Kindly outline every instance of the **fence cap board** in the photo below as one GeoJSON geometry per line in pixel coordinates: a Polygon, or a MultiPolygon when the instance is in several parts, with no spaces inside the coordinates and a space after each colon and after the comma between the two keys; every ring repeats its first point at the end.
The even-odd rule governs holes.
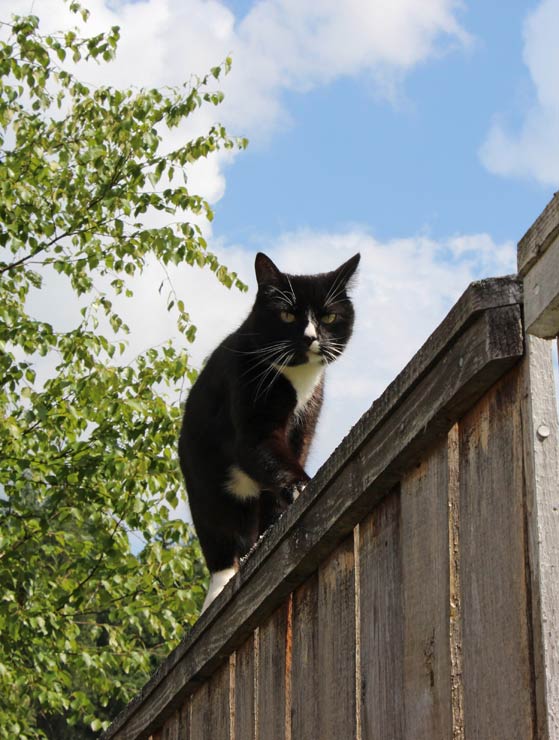
{"type": "Polygon", "coordinates": [[[544,210],[518,243],[517,262],[519,275],[523,277],[550,245],[559,234],[559,192],[556,192],[544,210]]]}
{"type": "MultiPolygon", "coordinates": [[[[305,541],[307,521],[315,522],[312,537],[320,537],[322,533],[315,531],[321,516],[330,516],[327,526],[332,527],[332,505],[327,513],[321,514],[321,508],[337,479],[335,495],[347,494],[345,527],[357,504],[363,506],[363,491],[350,490],[354,484],[363,485],[363,475],[355,476],[351,463],[359,470],[359,452],[369,440],[383,436],[384,428],[393,429],[395,421],[413,405],[413,390],[435,374],[439,379],[449,370],[443,359],[459,355],[454,348],[464,337],[466,358],[473,374],[463,380],[457,369],[453,394],[462,382],[470,384],[460,396],[459,410],[465,408],[522,354],[522,335],[519,309],[506,311],[506,307],[517,307],[521,301],[521,284],[515,276],[478,281],[471,284],[443,321],[402,371],[357,423],[317,473],[307,488],[249,555],[239,571],[182,641],[162,664],[138,695],[123,711],[103,735],[104,740],[128,740],[145,737],[162,723],[163,716],[176,707],[233,648],[255,625],[266,609],[271,610],[283,593],[288,593],[313,566],[308,562],[311,545],[305,541]],[[273,597],[262,593],[263,570],[275,573],[276,584],[273,597]],[[484,374],[467,352],[473,347],[483,347],[484,361],[490,369],[484,374]],[[299,570],[292,564],[305,557],[307,561],[299,570]]],[[[448,409],[440,407],[441,418],[432,426],[443,428],[449,421],[448,409]]],[[[316,557],[326,551],[315,543],[313,552],[316,557]]],[[[423,435],[420,445],[429,443],[429,435],[423,435]]],[[[393,462],[385,451],[386,465],[393,462]]],[[[385,484],[390,479],[379,475],[385,484]]],[[[334,530],[329,544],[338,533],[334,530]]]]}

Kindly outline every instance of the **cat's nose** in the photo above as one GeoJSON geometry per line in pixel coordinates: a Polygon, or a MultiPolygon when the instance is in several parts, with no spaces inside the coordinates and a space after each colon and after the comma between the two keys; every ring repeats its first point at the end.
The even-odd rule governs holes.
{"type": "Polygon", "coordinates": [[[312,344],[312,343],[316,341],[316,337],[305,334],[303,337],[303,341],[310,347],[312,344]]]}

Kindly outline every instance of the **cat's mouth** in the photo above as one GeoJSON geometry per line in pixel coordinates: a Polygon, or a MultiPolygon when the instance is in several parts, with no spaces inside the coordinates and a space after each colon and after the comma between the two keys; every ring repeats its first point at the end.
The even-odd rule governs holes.
{"type": "Polygon", "coordinates": [[[310,349],[306,351],[307,358],[307,362],[311,364],[326,364],[326,358],[322,354],[319,349],[315,351],[310,349]]]}
{"type": "Polygon", "coordinates": [[[288,363],[291,366],[298,366],[307,364],[318,365],[323,365],[327,364],[327,358],[322,353],[319,348],[315,349],[309,348],[295,352],[288,363]]]}

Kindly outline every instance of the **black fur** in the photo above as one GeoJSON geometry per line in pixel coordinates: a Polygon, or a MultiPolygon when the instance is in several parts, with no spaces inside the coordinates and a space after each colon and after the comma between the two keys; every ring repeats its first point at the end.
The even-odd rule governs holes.
{"type": "Polygon", "coordinates": [[[334,272],[310,276],[287,275],[280,272],[269,258],[259,252],[255,262],[258,290],[253,308],[239,329],[227,337],[211,355],[188,396],[179,443],[180,461],[186,484],[192,517],[209,570],[215,572],[230,568],[251,548],[261,533],[277,519],[309,479],[304,468],[323,399],[323,379],[318,383],[309,402],[295,414],[297,395],[290,381],[274,369],[273,364],[295,367],[309,362],[311,337],[304,336],[310,310],[316,318],[321,363],[327,364],[341,354],[352,332],[354,313],[347,289],[361,257],[357,254],[334,272]],[[232,466],[237,466],[259,484],[260,494],[242,500],[228,491],[227,486],[232,466]],[[337,316],[330,324],[323,323],[325,317],[337,316]]]}

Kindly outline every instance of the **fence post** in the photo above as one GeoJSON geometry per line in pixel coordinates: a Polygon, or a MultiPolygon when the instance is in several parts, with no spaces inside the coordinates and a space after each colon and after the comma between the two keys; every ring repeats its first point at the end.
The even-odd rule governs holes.
{"type": "Polygon", "coordinates": [[[558,192],[518,245],[518,269],[524,285],[524,314],[526,330],[526,355],[524,359],[524,390],[522,404],[524,459],[526,488],[527,552],[530,582],[532,624],[534,644],[534,667],[537,732],[537,740],[559,740],[559,437],[551,342],[544,341],[559,336],[559,196],[558,192]]]}

